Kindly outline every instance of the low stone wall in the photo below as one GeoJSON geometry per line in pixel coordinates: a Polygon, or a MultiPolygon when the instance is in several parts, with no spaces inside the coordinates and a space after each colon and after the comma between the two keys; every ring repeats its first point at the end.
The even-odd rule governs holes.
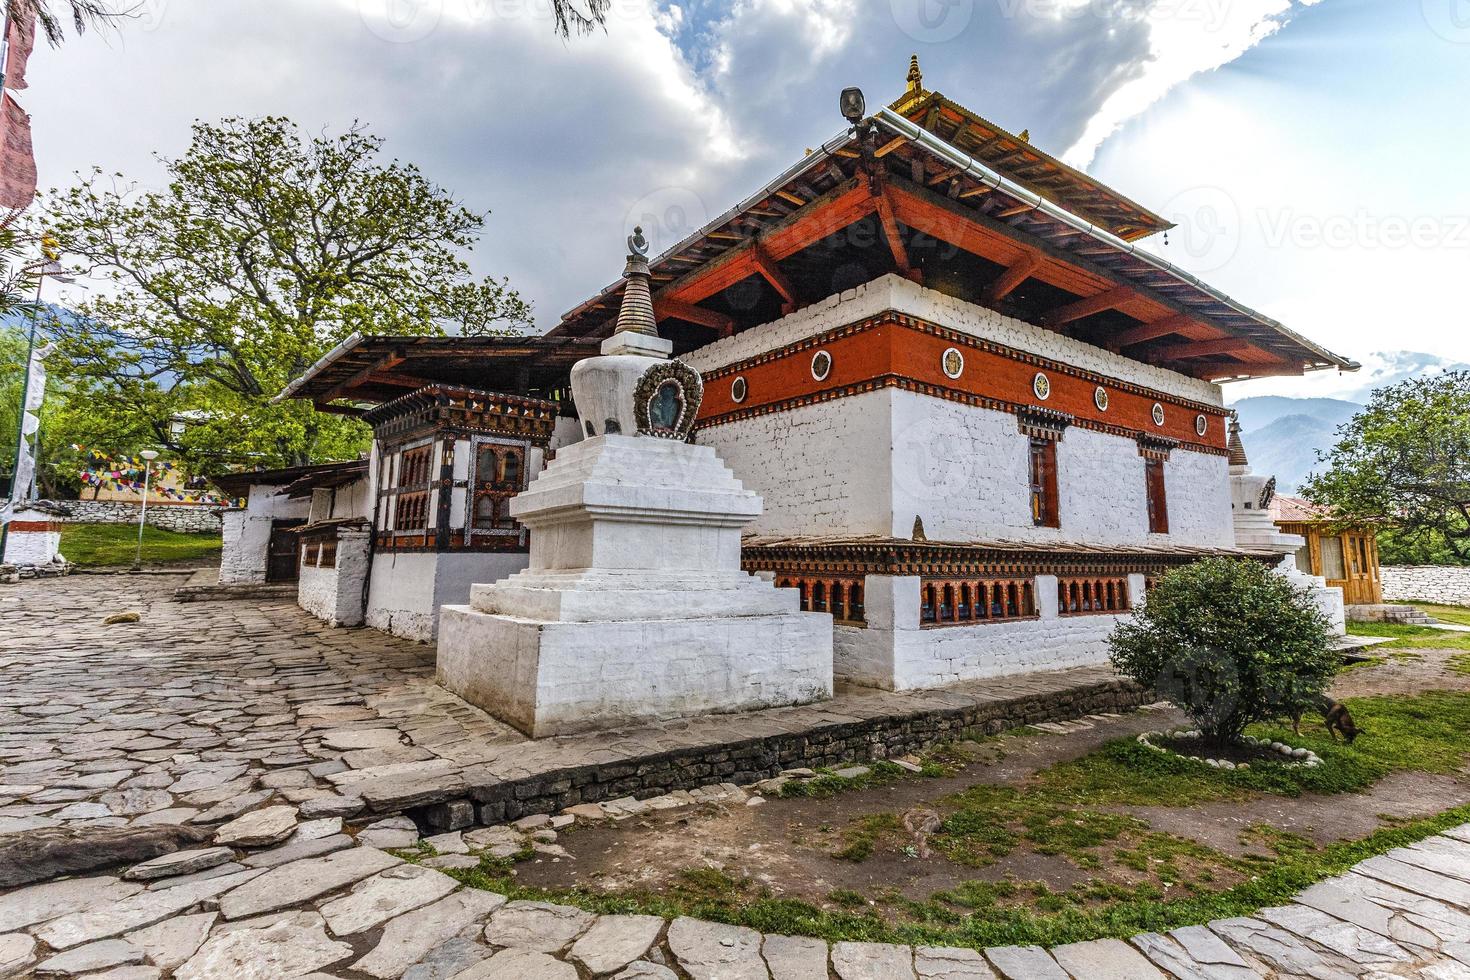
{"type": "Polygon", "coordinates": [[[472,799],[479,823],[494,824],[536,813],[555,813],[569,806],[628,797],[643,798],[725,782],[744,785],[776,776],[784,769],[825,766],[899,756],[920,751],[969,733],[995,734],[1028,724],[1075,718],[1089,714],[1130,710],[1155,701],[1156,694],[1125,678],[945,710],[881,716],[852,722],[823,725],[778,736],[719,743],[609,763],[554,769],[521,779],[477,781],[472,770],[433,789],[422,784],[403,796],[363,793],[371,809],[380,813],[409,811],[426,824],[438,816],[430,812],[456,799],[472,799]]]}
{"type": "MultiPolygon", "coordinates": [[[[149,501],[146,518],[147,524],[161,529],[183,533],[219,533],[222,527],[217,505],[165,503],[149,501]]],[[[71,523],[110,524],[137,524],[141,504],[128,502],[95,500],[50,501],[69,510],[72,516],[58,519],[71,523]]]]}
{"type": "Polygon", "coordinates": [[[1446,566],[1384,566],[1381,570],[1383,597],[1386,602],[1396,602],[1417,600],[1442,604],[1470,606],[1470,567],[1446,566]]]}

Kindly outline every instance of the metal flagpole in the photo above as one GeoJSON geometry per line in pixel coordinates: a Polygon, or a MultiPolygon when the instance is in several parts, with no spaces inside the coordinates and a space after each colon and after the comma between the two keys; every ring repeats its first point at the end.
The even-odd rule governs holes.
{"type": "MultiPolygon", "coordinates": [[[[18,417],[17,443],[13,463],[9,499],[13,503],[21,499],[20,493],[28,493],[29,488],[21,489],[16,484],[19,473],[19,463],[25,448],[25,435],[24,431],[26,408],[28,401],[32,358],[34,354],[39,308],[45,275],[42,270],[38,275],[36,306],[31,312],[29,319],[28,343],[18,417]]],[[[0,562],[4,557],[8,537],[10,520],[8,515],[0,528],[0,562]]]]}

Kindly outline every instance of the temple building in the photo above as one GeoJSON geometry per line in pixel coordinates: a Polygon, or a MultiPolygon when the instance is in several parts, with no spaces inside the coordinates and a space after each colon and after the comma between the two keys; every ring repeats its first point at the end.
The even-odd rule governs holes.
{"type": "MultiPolygon", "coordinates": [[[[742,566],[800,594],[801,609],[833,617],[835,678],[894,689],[942,685],[968,678],[1102,662],[1112,625],[1144,599],[1152,577],[1206,555],[1248,555],[1278,564],[1298,546],[1270,536],[1238,541],[1221,382],[1358,367],[1147,251],[1140,242],[1171,227],[1158,215],[925,86],[915,58],[903,97],[870,115],[853,89],[840,102],[850,125],[758,191],[647,264],[657,332],[702,379],[705,394],[690,438],[714,452],[764,504],[742,540],[742,566]]],[[[371,583],[366,621],[410,635],[431,636],[437,607],[525,566],[526,540],[507,506],[561,447],[603,431],[603,419],[574,419],[566,390],[571,368],[612,335],[628,280],[619,279],[569,312],[542,338],[351,338],[281,396],[310,398],[320,410],[360,414],[374,426],[371,583]]]]}

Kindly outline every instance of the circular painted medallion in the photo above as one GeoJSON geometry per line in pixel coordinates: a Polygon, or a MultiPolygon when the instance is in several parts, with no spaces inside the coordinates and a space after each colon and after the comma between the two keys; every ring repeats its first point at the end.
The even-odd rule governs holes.
{"type": "Polygon", "coordinates": [[[746,379],[742,376],[738,376],[732,381],[731,388],[731,397],[734,402],[741,403],[746,399],[748,391],[748,385],[746,379]]]}
{"type": "Polygon", "coordinates": [[[1094,402],[1099,411],[1107,411],[1109,406],[1109,393],[1103,386],[1096,386],[1094,394],[1094,402]]]}
{"type": "Polygon", "coordinates": [[[942,368],[946,376],[952,379],[957,379],[962,375],[965,363],[962,352],[955,348],[947,348],[942,357],[942,368]]]}
{"type": "Polygon", "coordinates": [[[1033,390],[1037,398],[1044,401],[1048,399],[1051,393],[1051,383],[1048,377],[1043,373],[1038,372],[1033,379],[1033,390]]]}
{"type": "Polygon", "coordinates": [[[826,350],[819,350],[813,357],[811,363],[811,373],[813,378],[818,381],[824,381],[829,377],[832,367],[832,357],[826,350]]]}
{"type": "Polygon", "coordinates": [[[1163,426],[1165,422],[1165,411],[1161,404],[1157,402],[1153,404],[1151,412],[1152,418],[1156,426],[1163,426]]]}
{"type": "Polygon", "coordinates": [[[1200,436],[1204,436],[1208,429],[1208,421],[1207,416],[1203,414],[1198,414],[1195,423],[1196,434],[1200,436]]]}

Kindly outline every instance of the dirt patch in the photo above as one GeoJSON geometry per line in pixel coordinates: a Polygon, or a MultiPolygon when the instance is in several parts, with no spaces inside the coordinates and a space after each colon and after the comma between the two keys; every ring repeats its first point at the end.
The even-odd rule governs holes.
{"type": "Polygon", "coordinates": [[[1367,648],[1368,655],[1385,657],[1384,662],[1356,667],[1339,675],[1332,685],[1332,695],[1340,700],[1352,697],[1416,694],[1434,690],[1470,691],[1470,675],[1453,671],[1448,664],[1452,657],[1464,657],[1466,651],[1451,649],[1395,649],[1367,648]]]}
{"type": "MultiPolygon", "coordinates": [[[[521,886],[609,894],[677,895],[688,901],[797,900],[830,912],[868,910],[892,922],[943,923],[998,907],[1053,911],[1063,906],[1101,908],[1113,902],[1215,892],[1258,874],[1282,856],[1366,836],[1383,827],[1470,803],[1470,774],[1393,773],[1360,793],[1288,796],[1232,789],[1181,798],[1200,801],[1181,805],[1101,805],[1105,792],[1079,804],[1067,787],[1088,785],[1087,761],[1059,782],[1052,768],[1091,756],[1112,740],[1186,723],[1182,712],[1164,709],[1080,721],[1061,734],[1030,729],[1001,738],[959,743],[930,757],[947,769],[944,776],[912,776],[823,798],[771,798],[753,805],[729,804],[653,812],[620,824],[578,826],[559,839],[572,859],[541,856],[515,866],[521,886]],[[904,814],[918,808],[935,810],[943,830],[920,840],[904,827],[904,814]]],[[[1358,668],[1343,674],[1333,692],[1339,698],[1465,688],[1445,666],[1450,651],[1428,651],[1439,655],[1406,669],[1398,664],[1358,668]]],[[[1321,720],[1303,718],[1303,735],[1321,735],[1321,720]]],[[[1124,770],[1125,796],[1139,798],[1124,770]]]]}
{"type": "Polygon", "coordinates": [[[1399,820],[1428,816],[1470,802],[1470,781],[1457,777],[1420,773],[1393,773],[1362,793],[1287,797],[1266,795],[1247,801],[1214,802],[1183,808],[1157,807],[1119,808],[1144,820],[1155,830],[1190,839],[1229,855],[1270,855],[1272,851],[1246,834],[1252,826],[1264,824],[1305,838],[1320,846],[1337,841],[1363,838],[1385,825],[1388,818],[1399,820]]]}

